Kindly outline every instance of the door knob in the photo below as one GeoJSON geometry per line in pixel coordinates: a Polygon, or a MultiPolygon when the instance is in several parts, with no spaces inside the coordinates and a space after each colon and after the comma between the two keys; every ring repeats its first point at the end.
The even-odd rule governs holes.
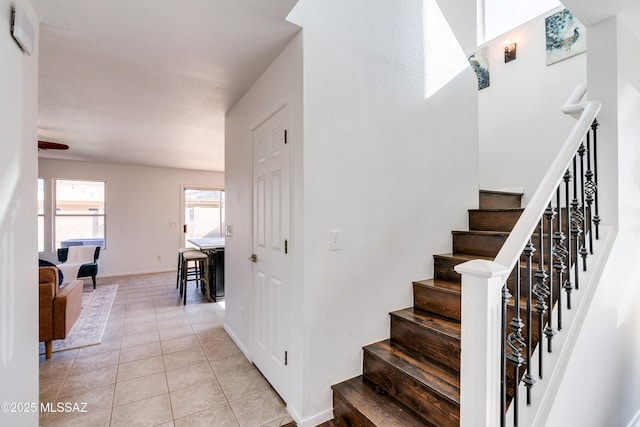
{"type": "Polygon", "coordinates": [[[256,263],[257,261],[257,256],[256,254],[252,254],[248,259],[253,262],[256,263]]]}

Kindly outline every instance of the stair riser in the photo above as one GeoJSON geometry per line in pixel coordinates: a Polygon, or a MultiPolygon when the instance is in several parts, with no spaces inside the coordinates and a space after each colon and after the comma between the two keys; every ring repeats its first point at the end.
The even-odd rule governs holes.
{"type": "Polygon", "coordinates": [[[458,260],[450,257],[434,255],[434,279],[439,280],[452,281],[450,282],[461,283],[461,276],[453,269],[456,265],[462,263],[458,260]]]}
{"type": "Polygon", "coordinates": [[[443,397],[408,374],[398,369],[365,350],[364,357],[364,365],[363,369],[365,378],[374,383],[388,394],[393,396],[428,422],[438,426],[459,426],[459,406],[443,397]]]}
{"type": "MultiPolygon", "coordinates": [[[[454,269],[456,265],[466,262],[466,260],[461,260],[447,256],[434,255],[434,279],[448,281],[456,283],[461,283],[461,277],[454,269]]],[[[538,268],[537,263],[537,255],[532,256],[532,272],[534,275],[538,268]]],[[[508,282],[510,289],[513,289],[512,285],[514,281],[513,275],[509,275],[508,282]]],[[[526,268],[523,264],[521,268],[521,277],[524,278],[526,273],[526,268]]],[[[535,284],[535,277],[533,277],[533,284],[535,284]]],[[[545,253],[545,259],[548,257],[545,253]]]]}
{"type": "Polygon", "coordinates": [[[361,413],[344,399],[341,394],[334,390],[333,394],[334,418],[341,423],[341,425],[348,427],[376,427],[376,425],[369,420],[361,413]]]}
{"type": "Polygon", "coordinates": [[[499,193],[485,192],[481,191],[479,195],[479,207],[482,209],[498,209],[521,208],[521,195],[517,194],[505,194],[499,193]]]}
{"type": "Polygon", "coordinates": [[[469,212],[469,229],[479,231],[499,231],[510,232],[513,228],[521,215],[522,211],[479,211],[473,210],[469,212]]]}
{"type": "Polygon", "coordinates": [[[460,369],[460,340],[441,333],[440,332],[391,314],[391,340],[421,353],[433,360],[452,368],[458,370],[460,369]]]}
{"type": "Polygon", "coordinates": [[[453,233],[453,252],[455,253],[475,255],[489,257],[495,257],[503,245],[506,240],[506,235],[484,235],[462,232],[464,233],[453,233]]]}
{"type": "MultiPolygon", "coordinates": [[[[475,234],[472,232],[459,232],[453,234],[453,252],[462,254],[475,255],[482,257],[495,257],[503,246],[507,238],[507,235],[491,235],[475,234]]],[[[539,252],[537,251],[532,254],[532,261],[537,262],[539,252]]],[[[524,261],[526,258],[522,255],[520,260],[524,261]]],[[[537,240],[537,235],[533,237],[537,240]]]]}
{"type": "Polygon", "coordinates": [[[460,294],[451,293],[438,288],[413,285],[414,301],[414,307],[422,310],[429,311],[454,320],[460,320],[461,316],[461,303],[460,294]]]}

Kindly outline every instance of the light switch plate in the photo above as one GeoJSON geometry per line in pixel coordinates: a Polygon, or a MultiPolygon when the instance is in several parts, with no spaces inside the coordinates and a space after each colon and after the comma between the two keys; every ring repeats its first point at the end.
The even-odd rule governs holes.
{"type": "Polygon", "coordinates": [[[342,241],[341,230],[330,230],[329,239],[330,239],[329,244],[329,249],[333,251],[334,250],[340,250],[342,245],[342,241]]]}

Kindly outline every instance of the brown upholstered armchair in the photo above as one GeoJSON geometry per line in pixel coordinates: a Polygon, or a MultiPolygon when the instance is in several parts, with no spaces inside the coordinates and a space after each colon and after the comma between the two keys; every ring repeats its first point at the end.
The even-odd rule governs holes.
{"type": "Polygon", "coordinates": [[[61,288],[58,287],[58,273],[56,267],[39,267],[39,342],[45,342],[46,359],[52,358],[52,340],[57,339],[64,339],[81,313],[83,281],[79,280],[74,280],[65,285],[61,288]]]}

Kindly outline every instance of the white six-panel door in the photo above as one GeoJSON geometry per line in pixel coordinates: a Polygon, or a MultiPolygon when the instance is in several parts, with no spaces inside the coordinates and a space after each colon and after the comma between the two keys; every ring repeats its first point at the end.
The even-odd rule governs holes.
{"type": "Polygon", "coordinates": [[[252,360],[283,399],[288,399],[291,380],[288,362],[288,349],[290,345],[291,335],[290,231],[290,153],[287,129],[289,122],[289,111],[286,104],[253,131],[253,249],[255,254],[253,268],[253,325],[252,360]]]}

